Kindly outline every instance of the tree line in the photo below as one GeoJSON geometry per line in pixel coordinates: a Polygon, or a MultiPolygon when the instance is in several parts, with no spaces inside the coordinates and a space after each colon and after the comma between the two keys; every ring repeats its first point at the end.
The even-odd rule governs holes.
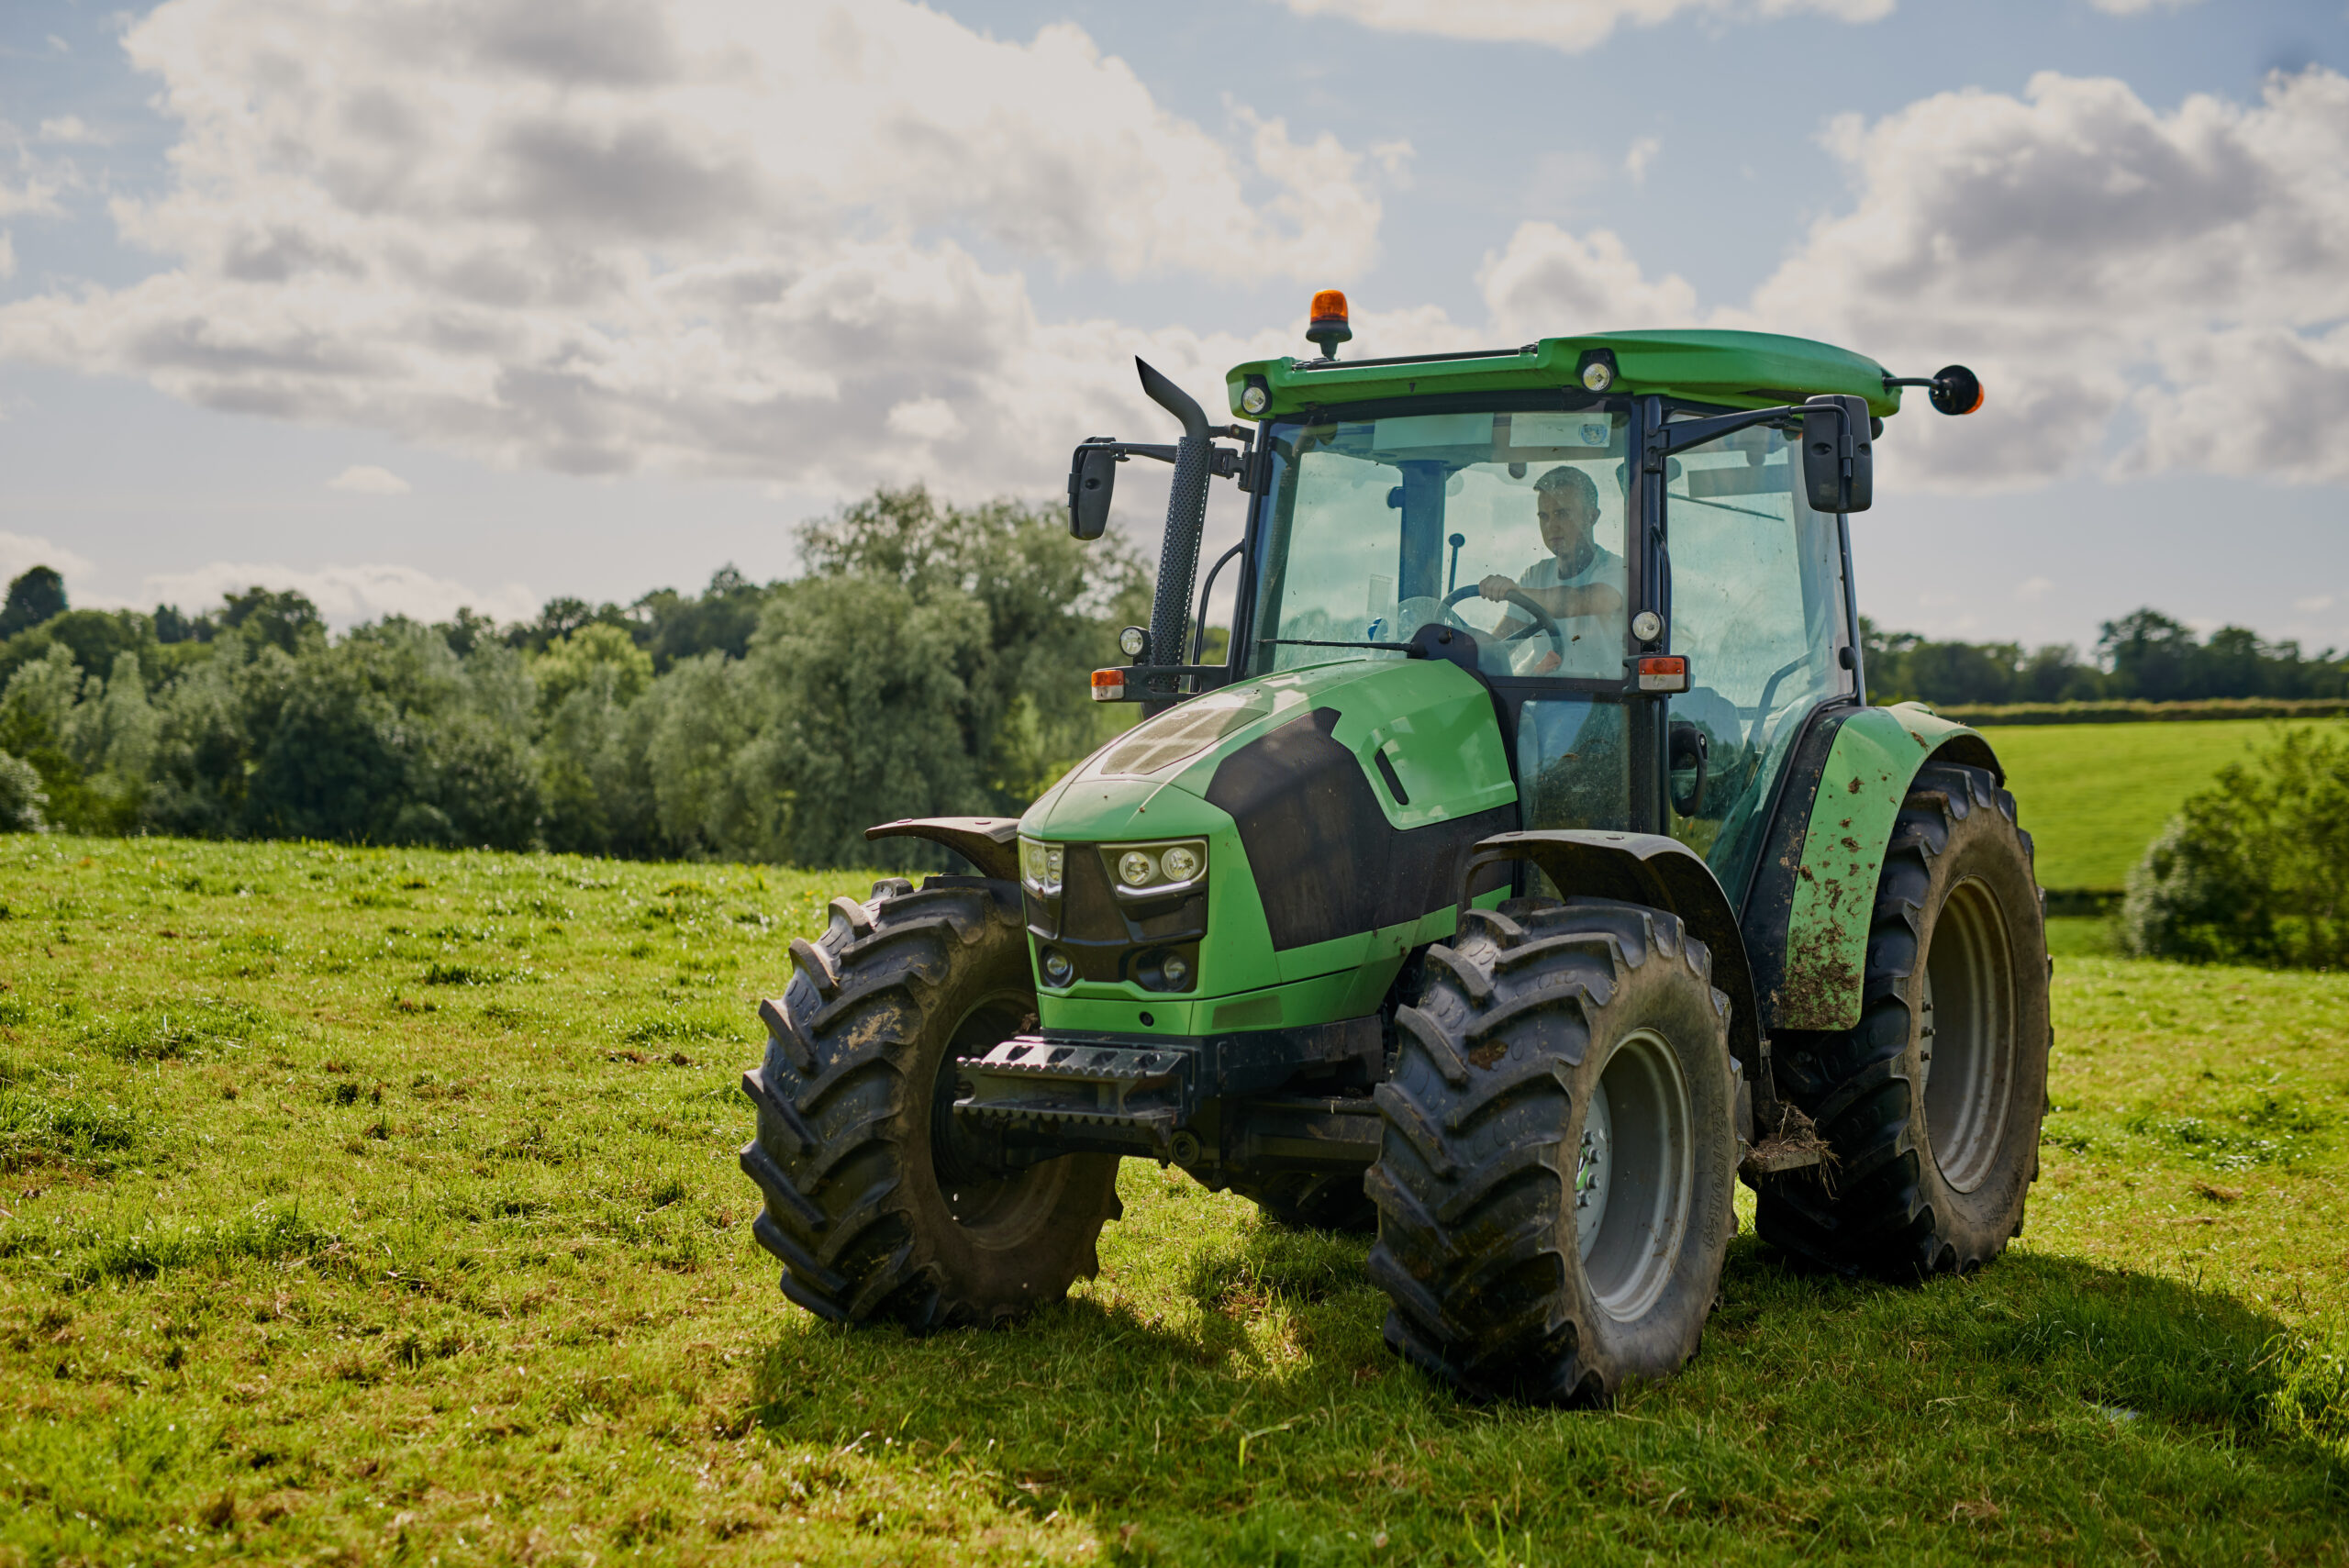
{"type": "MultiPolygon", "coordinates": [[[[559,850],[630,857],[751,859],[815,865],[919,863],[934,851],[907,840],[866,845],[863,827],[903,815],[1015,814],[1135,711],[1091,704],[1084,672],[1116,661],[1115,629],[1148,619],[1149,569],[1113,538],[1084,546],[1067,537],[1058,512],[1004,501],[958,509],[917,488],[881,491],[800,529],[802,575],[762,585],[726,567],[697,595],[660,588],[625,606],[558,597],[533,620],[502,626],[465,609],[435,625],[394,617],[334,636],[302,595],[255,587],[194,613],[73,610],[59,573],[39,566],[16,578],[0,610],[0,827],[50,824],[71,829],[559,850]]],[[[2090,659],[2069,648],[1936,641],[1863,623],[1871,697],[1956,703],[2349,695],[2349,661],[2226,627],[2207,637],[2144,608],[2106,626],[2090,659]]]]}
{"type": "Polygon", "coordinates": [[[2318,699],[2349,697],[2349,658],[2328,650],[2310,656],[2294,640],[2268,642],[2248,628],[2226,625],[2199,639],[2189,627],[2154,609],[2143,608],[2101,625],[2098,643],[2086,659],[2073,644],[2052,644],[2028,649],[2017,642],[1939,641],[1884,628],[1862,617],[1863,651],[1870,699],[1881,703],[1912,699],[1948,705],[2129,701],[2160,702],[2244,698],[2318,699]]]}
{"type": "Polygon", "coordinates": [[[1147,567],[1113,539],[1079,545],[1057,514],[1006,502],[958,509],[917,488],[879,492],[800,530],[802,576],[760,585],[726,568],[698,595],[661,589],[626,606],[554,599],[534,621],[501,627],[467,610],[435,625],[394,617],[334,636],[302,595],[253,588],[201,613],[72,610],[57,573],[38,567],[12,584],[0,626],[0,824],[76,830],[554,850],[631,857],[750,859],[810,865],[919,864],[943,852],[907,840],[867,845],[863,828],[904,815],[1015,814],[1132,713],[1092,703],[1085,672],[1116,660],[1115,629],[1148,617],[1147,567]]]}

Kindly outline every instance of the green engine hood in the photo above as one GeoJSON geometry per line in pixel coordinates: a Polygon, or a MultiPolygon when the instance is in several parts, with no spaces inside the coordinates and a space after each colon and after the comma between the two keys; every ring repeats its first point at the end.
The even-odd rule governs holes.
{"type": "MultiPolygon", "coordinates": [[[[1371,1011],[1408,948],[1453,930],[1459,847],[1515,825],[1515,793],[1488,695],[1469,674],[1442,661],[1351,660],[1281,673],[1195,699],[1146,721],[1101,749],[1041,797],[1021,818],[1022,837],[1063,845],[1071,865],[1093,845],[1199,837],[1208,841],[1204,937],[1197,938],[1194,982],[1180,993],[1151,989],[1133,977],[1085,979],[1054,989],[1038,970],[1041,1022],[1048,1029],[1185,1034],[1319,1022],[1371,1011]]],[[[1076,917],[1030,894],[1030,926],[1039,955],[1076,917]]],[[[1091,907],[1096,924],[1117,916],[1099,896],[1087,903],[1071,891],[1066,908],[1091,907]]]]}

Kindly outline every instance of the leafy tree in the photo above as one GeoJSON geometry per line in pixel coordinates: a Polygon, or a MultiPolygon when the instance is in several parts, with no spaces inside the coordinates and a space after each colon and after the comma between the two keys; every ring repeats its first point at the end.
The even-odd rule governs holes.
{"type": "Polygon", "coordinates": [[[451,621],[437,624],[433,629],[440,634],[451,650],[462,657],[472,653],[477,647],[496,639],[498,628],[494,618],[479,615],[468,606],[460,606],[451,621]]]}
{"type": "Polygon", "coordinates": [[[651,632],[642,619],[608,602],[596,606],[580,598],[565,596],[548,600],[537,619],[507,627],[501,637],[508,645],[534,653],[544,652],[553,644],[584,628],[596,625],[610,626],[641,642],[651,632]]]}
{"type": "Polygon", "coordinates": [[[36,565],[14,579],[9,585],[4,606],[0,606],[0,639],[39,626],[69,608],[61,574],[46,565],[36,565]]]}
{"type": "Polygon", "coordinates": [[[2153,701],[2178,700],[2203,695],[2198,674],[2199,648],[2190,628],[2171,617],[2146,607],[2102,627],[2098,649],[2110,665],[2118,695],[2153,701]]]}
{"type": "Polygon", "coordinates": [[[258,758],[246,802],[244,827],[262,836],[388,842],[409,798],[414,762],[395,708],[371,676],[364,661],[339,651],[302,662],[258,758]]]}
{"type": "Polygon", "coordinates": [[[659,671],[667,672],[674,663],[715,651],[735,660],[744,656],[770,590],[752,584],[730,562],[713,574],[707,592],[696,598],[664,588],[644,595],[632,606],[645,619],[645,643],[659,671]]]}
{"type": "Polygon", "coordinates": [[[314,605],[297,591],[271,591],[256,584],[244,593],[227,595],[219,617],[220,623],[243,634],[249,639],[265,642],[295,656],[325,644],[325,622],[314,605]]]}
{"type": "Polygon", "coordinates": [[[751,684],[771,704],[766,723],[734,764],[735,798],[745,804],[730,814],[746,834],[729,847],[763,858],[811,865],[944,864],[942,851],[894,840],[868,845],[863,828],[901,817],[983,813],[991,805],[976,751],[988,738],[974,729],[974,687],[964,673],[985,665],[989,628],[985,608],[967,594],[936,588],[920,599],[903,584],[870,575],[838,575],[800,584],[772,605],[747,667],[751,684]]]}
{"type": "Polygon", "coordinates": [[[152,617],[156,639],[160,644],[170,645],[186,642],[209,642],[217,632],[217,627],[208,616],[200,615],[192,618],[184,616],[175,606],[158,604],[152,617]]]}
{"type": "Polygon", "coordinates": [[[979,634],[952,669],[966,689],[957,717],[984,794],[977,810],[1015,814],[1063,771],[1095,749],[1128,713],[1107,714],[1091,700],[1085,672],[1119,658],[1112,641],[1116,626],[1147,618],[1150,578],[1141,561],[1114,539],[1085,543],[1070,539],[1058,511],[998,501],[966,509],[941,506],[919,486],[896,491],[885,489],[803,530],[800,547],[813,579],[849,578],[898,583],[917,606],[966,595],[985,615],[973,625],[979,634]]]}
{"type": "Polygon", "coordinates": [[[550,715],[573,694],[594,682],[599,670],[611,671],[610,697],[623,706],[640,697],[651,683],[655,673],[652,656],[639,647],[624,629],[606,623],[592,623],[564,635],[530,663],[529,670],[536,685],[539,711],[550,715]]]}

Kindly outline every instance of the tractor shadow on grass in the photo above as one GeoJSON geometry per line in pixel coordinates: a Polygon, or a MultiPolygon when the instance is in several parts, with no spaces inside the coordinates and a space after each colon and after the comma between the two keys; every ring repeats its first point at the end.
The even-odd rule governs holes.
{"type": "MultiPolygon", "coordinates": [[[[1380,1338],[1386,1303],[1363,1273],[1365,1240],[1249,1223],[1173,1257],[1144,1256],[1017,1328],[915,1338],[892,1328],[843,1330],[797,1317],[769,1349],[746,1414],[788,1447],[901,1456],[926,1468],[942,1457],[994,1477],[1004,1497],[1112,1509],[1219,1508],[1282,1475],[1370,1476],[1409,1490],[1438,1483],[1441,1454],[1499,1442],[1534,1466],[1585,1464],[1593,1446],[1640,1452],[1632,1434],[1662,1426],[1734,1451],[1738,1467],[1778,1476],[1790,1451],[1829,1476],[1878,1461],[1865,1432],[1937,1427],[1962,1449],[2011,1452],[2017,1430],[2037,1431],[2094,1470],[2121,1433],[2184,1448],[2232,1450],[2238,1462],[2295,1473],[2323,1460],[2314,1448],[2273,1434],[2268,1414],[2294,1355],[2285,1324],[2229,1296],[2177,1281],[2057,1257],[2017,1252],[1972,1276],[1902,1285],[1799,1272],[1748,1234],[1735,1241],[1702,1352],[1676,1380],[1631,1391],[1612,1413],[1464,1404],[1398,1362],[1380,1338]]],[[[1301,1486],[1298,1507],[1322,1507],[1313,1485],[1301,1486]]]]}

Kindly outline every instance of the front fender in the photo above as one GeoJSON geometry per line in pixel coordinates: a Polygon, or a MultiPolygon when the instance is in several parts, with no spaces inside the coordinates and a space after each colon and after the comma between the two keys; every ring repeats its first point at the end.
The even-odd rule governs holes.
{"type": "Polygon", "coordinates": [[[1992,749],[1978,733],[1910,702],[1886,706],[1822,711],[1787,764],[1789,774],[1742,921],[1765,1029],[1842,1030],[1856,1026],[1861,1012],[1868,937],[1877,886],[1899,809],[1919,770],[1935,758],[1983,767],[2004,778],[1992,749]]]}
{"type": "Polygon", "coordinates": [[[1730,1049],[1751,1082],[1766,1087],[1755,991],[1743,939],[1728,897],[1708,863],[1686,845],[1664,836],[1596,830],[1531,830],[1495,835],[1478,842],[1464,867],[1461,907],[1464,915],[1477,870],[1500,862],[1521,861],[1538,867],[1562,893],[1649,906],[1676,915],[1712,954],[1712,983],[1731,997],[1730,1049]]]}
{"type": "Polygon", "coordinates": [[[864,835],[868,841],[896,836],[915,837],[941,844],[962,855],[986,878],[1017,883],[1019,878],[1018,841],[1019,817],[952,817],[898,820],[867,828],[864,835]]]}

